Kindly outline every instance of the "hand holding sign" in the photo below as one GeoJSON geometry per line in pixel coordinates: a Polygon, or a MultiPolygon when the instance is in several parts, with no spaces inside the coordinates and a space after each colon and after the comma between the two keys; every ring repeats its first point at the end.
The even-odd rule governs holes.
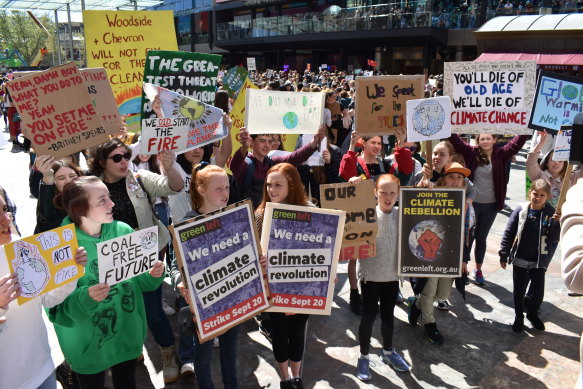
{"type": "Polygon", "coordinates": [[[6,307],[11,302],[17,298],[20,294],[20,289],[17,278],[16,273],[12,273],[4,276],[0,278],[0,307],[6,307]]]}

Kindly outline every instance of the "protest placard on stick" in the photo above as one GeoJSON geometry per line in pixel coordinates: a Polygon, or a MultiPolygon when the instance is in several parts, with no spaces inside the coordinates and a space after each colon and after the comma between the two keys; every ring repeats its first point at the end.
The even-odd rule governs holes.
{"type": "Polygon", "coordinates": [[[230,97],[236,100],[239,93],[242,89],[248,75],[248,71],[244,68],[240,67],[234,67],[229,69],[223,77],[222,82],[223,89],[227,91],[230,97]]]}
{"type": "Polygon", "coordinates": [[[260,254],[255,221],[251,202],[247,200],[220,210],[188,220],[171,227],[176,254],[184,276],[183,282],[188,289],[190,297],[190,307],[196,320],[198,336],[201,342],[213,338],[238,324],[251,318],[269,307],[267,287],[263,279],[263,271],[259,262],[260,254]]]}
{"type": "Polygon", "coordinates": [[[99,283],[106,283],[111,286],[127,280],[150,270],[155,264],[158,259],[158,226],[154,226],[103,242],[97,243],[99,274],[99,283]]]}
{"type": "Polygon", "coordinates": [[[49,154],[60,158],[105,142],[108,138],[105,130],[100,120],[96,109],[92,102],[83,77],[74,63],[70,63],[15,79],[7,84],[12,99],[21,119],[21,129],[26,137],[31,140],[37,155],[49,154]]]}
{"type": "Polygon", "coordinates": [[[555,139],[555,143],[552,158],[555,161],[565,161],[568,163],[570,157],[571,147],[571,141],[573,126],[569,125],[562,125],[555,139]]]}
{"type": "Polygon", "coordinates": [[[461,264],[463,253],[465,190],[461,189],[436,188],[431,190],[418,188],[401,188],[399,204],[400,217],[399,224],[399,259],[398,276],[441,277],[457,278],[461,276],[461,264]]]}
{"type": "Polygon", "coordinates": [[[448,62],[444,64],[444,94],[452,99],[451,126],[451,131],[455,133],[474,134],[482,133],[497,134],[531,134],[532,130],[527,128],[529,115],[533,104],[534,96],[536,65],[535,61],[501,61],[497,62],[448,62]]]}
{"type": "Polygon", "coordinates": [[[324,109],[324,94],[311,92],[291,92],[251,89],[247,89],[246,98],[245,127],[250,134],[313,134],[317,133],[320,125],[323,121],[324,109]]]}
{"type": "Polygon", "coordinates": [[[451,103],[449,97],[445,96],[432,98],[411,100],[406,101],[407,111],[407,142],[422,142],[431,140],[448,138],[451,134],[451,125],[450,121],[451,113],[451,103]]]}
{"type": "Polygon", "coordinates": [[[404,129],[406,125],[406,101],[413,99],[420,99],[424,97],[424,75],[401,76],[392,75],[388,76],[356,77],[356,102],[355,125],[356,131],[363,135],[380,135],[393,133],[397,130],[404,129]]]}
{"type": "Polygon", "coordinates": [[[104,68],[88,68],[79,70],[83,76],[87,89],[99,115],[99,117],[107,134],[115,135],[119,133],[123,122],[116,104],[114,94],[108,79],[107,74],[104,68]]]}
{"type": "Polygon", "coordinates": [[[374,182],[371,180],[366,180],[356,184],[349,183],[329,184],[320,185],[321,201],[323,208],[341,210],[346,212],[342,243],[339,260],[353,260],[374,257],[376,254],[376,236],[378,229],[376,214],[376,201],[374,197],[374,182]]]}
{"type": "Polygon", "coordinates": [[[265,206],[261,245],[267,256],[267,276],[273,305],[269,312],[301,313],[329,315],[331,311],[338,258],[340,253],[345,216],[343,211],[297,206],[268,202],[265,206]]]}
{"type": "Polygon", "coordinates": [[[82,266],[76,264],[75,257],[78,245],[74,224],[64,226],[12,242],[4,246],[9,268],[11,273],[16,273],[21,292],[17,299],[19,306],[34,298],[84,276],[84,270],[82,266]]]}

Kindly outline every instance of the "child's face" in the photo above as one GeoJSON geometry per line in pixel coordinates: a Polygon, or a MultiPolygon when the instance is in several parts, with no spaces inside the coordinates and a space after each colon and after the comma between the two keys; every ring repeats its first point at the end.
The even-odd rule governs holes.
{"type": "Polygon", "coordinates": [[[270,201],[276,203],[286,203],[289,191],[289,185],[285,175],[280,172],[273,172],[268,175],[266,181],[267,193],[268,193],[270,201]]]}
{"type": "Polygon", "coordinates": [[[534,210],[541,210],[544,206],[549,197],[548,193],[545,191],[541,189],[534,189],[529,192],[529,194],[530,208],[534,210]]]}
{"type": "Polygon", "coordinates": [[[386,213],[390,213],[394,205],[398,199],[399,191],[399,186],[397,182],[392,181],[382,180],[378,185],[378,186],[375,190],[375,196],[377,197],[378,205],[382,212],[386,213]]]}
{"type": "Polygon", "coordinates": [[[0,197],[0,245],[8,244],[11,240],[11,220],[7,205],[6,204],[2,197],[0,197]]]}
{"type": "Polygon", "coordinates": [[[444,178],[444,182],[445,186],[452,187],[463,187],[465,186],[464,175],[459,173],[449,173],[451,174],[447,174],[444,178]]]}
{"type": "Polygon", "coordinates": [[[560,174],[564,166],[565,162],[561,161],[554,161],[551,156],[547,164],[547,168],[549,173],[554,176],[560,174]]]}

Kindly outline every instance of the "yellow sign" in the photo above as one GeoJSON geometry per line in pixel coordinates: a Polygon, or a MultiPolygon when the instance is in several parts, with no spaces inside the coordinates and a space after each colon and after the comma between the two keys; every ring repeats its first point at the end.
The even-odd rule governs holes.
{"type": "Polygon", "coordinates": [[[179,50],[174,32],[174,20],[172,11],[84,11],[83,14],[88,67],[102,67],[106,69],[110,83],[112,87],[119,110],[122,115],[141,112],[141,102],[143,73],[147,52],[151,50],[179,50]]]}
{"type": "MultiPolygon", "coordinates": [[[[246,91],[248,88],[255,89],[259,89],[256,85],[247,78],[246,79],[233,105],[230,113],[230,117],[232,121],[231,137],[232,141],[233,149],[232,153],[225,167],[229,174],[231,174],[230,168],[228,168],[231,158],[240,148],[239,135],[239,129],[245,126],[246,91]]],[[[285,151],[294,151],[298,137],[298,134],[283,134],[280,135],[285,151]]]]}
{"type": "Polygon", "coordinates": [[[76,264],[75,256],[78,246],[74,223],[12,242],[4,246],[11,273],[16,272],[21,293],[17,299],[19,306],[38,296],[83,276],[84,272],[83,267],[76,264]]]}

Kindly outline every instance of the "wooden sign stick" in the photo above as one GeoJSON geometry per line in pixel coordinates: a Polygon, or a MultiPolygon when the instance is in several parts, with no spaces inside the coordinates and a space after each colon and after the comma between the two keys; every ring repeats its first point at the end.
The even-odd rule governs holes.
{"type": "Polygon", "coordinates": [[[430,140],[428,141],[422,141],[423,147],[423,153],[427,164],[433,169],[432,162],[432,141],[430,140]]]}
{"type": "Polygon", "coordinates": [[[562,206],[565,201],[566,197],[566,195],[570,186],[570,180],[573,168],[573,167],[574,166],[569,163],[567,166],[564,177],[563,178],[561,190],[556,209],[555,213],[561,215],[562,211],[562,206]]]}

